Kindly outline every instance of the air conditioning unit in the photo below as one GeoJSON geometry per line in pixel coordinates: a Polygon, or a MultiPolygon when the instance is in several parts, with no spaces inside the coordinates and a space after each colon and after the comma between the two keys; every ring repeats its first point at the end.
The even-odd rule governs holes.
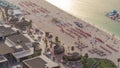
{"type": "Polygon", "coordinates": [[[20,45],[19,45],[15,46],[15,48],[16,52],[23,51],[23,47],[20,45]]]}

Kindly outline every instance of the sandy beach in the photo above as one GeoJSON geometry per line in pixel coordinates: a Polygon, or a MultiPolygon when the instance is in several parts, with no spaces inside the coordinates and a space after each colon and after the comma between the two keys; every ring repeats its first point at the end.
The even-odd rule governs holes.
{"type": "Polygon", "coordinates": [[[90,54],[89,55],[89,57],[96,58],[106,58],[112,60],[116,65],[118,64],[117,60],[120,56],[120,39],[116,38],[115,36],[108,33],[102,30],[97,28],[93,25],[89,24],[86,22],[71,15],[55,7],[47,2],[43,0],[6,0],[13,4],[20,7],[21,9],[22,10],[27,12],[31,14],[24,16],[28,19],[34,20],[33,21],[33,26],[47,32],[51,32],[54,36],[58,36],[63,43],[65,44],[66,50],[68,50],[68,47],[74,46],[78,46],[74,43],[76,42],[80,42],[84,44],[85,46],[89,46],[85,48],[82,48],[82,52],[79,48],[77,48],[74,50],[83,54],[86,53],[90,54]],[[102,51],[106,54],[105,56],[101,56],[97,54],[92,54],[89,52],[87,52],[93,48],[97,48],[97,49],[102,51]],[[80,28],[73,23],[75,22],[79,22],[83,24],[83,28],[80,28]],[[56,19],[62,24],[57,23],[57,24],[52,21],[54,17],[56,19]]]}

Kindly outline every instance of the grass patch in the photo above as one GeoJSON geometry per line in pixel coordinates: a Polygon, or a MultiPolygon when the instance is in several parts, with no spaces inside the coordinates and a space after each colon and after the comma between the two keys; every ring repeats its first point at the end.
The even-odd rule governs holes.
{"type": "MultiPolygon", "coordinates": [[[[117,68],[113,62],[107,59],[100,59],[92,58],[88,58],[87,61],[87,66],[88,68],[92,68],[92,65],[98,66],[96,67],[98,68],[117,68]]],[[[95,66],[93,66],[93,67],[94,67],[95,66]]]]}
{"type": "Polygon", "coordinates": [[[95,62],[95,60],[90,58],[88,58],[87,61],[87,66],[89,66],[89,68],[91,68],[91,67],[95,62]]]}
{"type": "Polygon", "coordinates": [[[117,68],[114,63],[113,64],[110,60],[104,59],[100,59],[99,61],[100,63],[97,68],[117,68]]]}

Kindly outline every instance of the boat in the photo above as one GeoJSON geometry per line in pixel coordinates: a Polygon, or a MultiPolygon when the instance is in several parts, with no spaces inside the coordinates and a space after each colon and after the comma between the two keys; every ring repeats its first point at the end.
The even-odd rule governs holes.
{"type": "Polygon", "coordinates": [[[113,10],[113,11],[106,14],[106,16],[115,21],[120,22],[120,14],[117,10],[113,10]]]}

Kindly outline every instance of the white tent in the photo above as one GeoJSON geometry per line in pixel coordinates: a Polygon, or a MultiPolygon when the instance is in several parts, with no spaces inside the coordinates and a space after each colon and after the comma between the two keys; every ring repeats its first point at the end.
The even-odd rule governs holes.
{"type": "Polygon", "coordinates": [[[21,10],[13,10],[13,15],[23,15],[23,14],[21,10]]]}

